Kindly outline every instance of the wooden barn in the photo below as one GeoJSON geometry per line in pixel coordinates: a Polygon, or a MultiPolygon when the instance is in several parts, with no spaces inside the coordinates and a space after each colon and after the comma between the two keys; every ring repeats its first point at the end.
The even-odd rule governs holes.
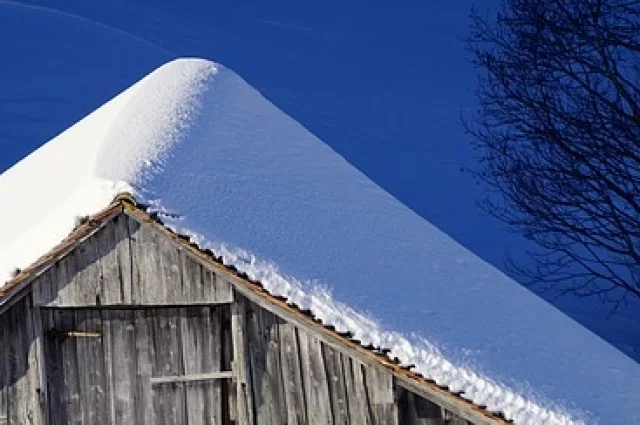
{"type": "Polygon", "coordinates": [[[81,224],[66,240],[28,269],[16,272],[16,277],[0,290],[0,425],[116,424],[121,425],[384,425],[480,425],[506,423],[504,419],[411,371],[411,367],[390,360],[382,347],[364,347],[349,334],[341,334],[285,300],[269,294],[261,285],[169,230],[129,198],[121,197],[105,210],[81,224]]]}

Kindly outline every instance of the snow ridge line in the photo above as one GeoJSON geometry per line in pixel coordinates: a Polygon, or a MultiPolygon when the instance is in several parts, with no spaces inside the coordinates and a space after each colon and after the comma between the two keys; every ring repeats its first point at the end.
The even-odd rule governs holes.
{"type": "MultiPolygon", "coordinates": [[[[176,234],[186,236],[202,250],[209,250],[227,266],[234,266],[240,273],[244,273],[252,280],[258,282],[273,296],[282,297],[302,310],[308,310],[325,325],[331,325],[340,333],[350,332],[363,346],[370,345],[390,349],[386,356],[390,359],[397,357],[402,364],[415,364],[415,371],[440,386],[447,386],[452,393],[460,393],[461,397],[492,412],[500,413],[508,420],[520,425],[587,425],[586,412],[571,411],[565,407],[529,390],[519,391],[472,370],[467,366],[455,364],[444,356],[438,348],[421,335],[408,336],[396,331],[385,330],[375,318],[334,299],[328,286],[316,281],[303,282],[293,277],[282,274],[274,263],[260,259],[247,250],[209,241],[205,237],[177,224],[185,217],[175,218],[168,216],[161,223],[176,234]]],[[[151,202],[156,204],[153,209],[164,210],[157,202],[151,202]]]]}

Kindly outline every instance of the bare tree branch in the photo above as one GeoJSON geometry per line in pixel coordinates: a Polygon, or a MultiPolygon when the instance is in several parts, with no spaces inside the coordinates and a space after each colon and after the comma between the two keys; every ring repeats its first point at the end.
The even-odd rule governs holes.
{"type": "Polygon", "coordinates": [[[617,306],[630,295],[640,297],[640,1],[618,0],[504,0],[494,22],[484,18],[474,9],[469,47],[475,67],[481,72],[477,95],[479,106],[476,116],[465,122],[479,156],[480,166],[474,173],[496,193],[481,204],[485,210],[517,229],[540,247],[541,251],[530,254],[536,265],[529,269],[510,261],[511,268],[530,282],[565,293],[599,297],[617,306]]]}

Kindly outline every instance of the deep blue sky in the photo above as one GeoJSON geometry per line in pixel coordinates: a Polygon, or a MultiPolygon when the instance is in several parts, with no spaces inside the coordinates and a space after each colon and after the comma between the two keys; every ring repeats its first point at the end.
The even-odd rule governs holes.
{"type": "MultiPolygon", "coordinates": [[[[475,105],[472,91],[476,81],[463,41],[467,34],[472,0],[451,2],[403,1],[401,5],[371,1],[336,1],[310,2],[288,0],[256,3],[200,1],[140,0],[68,0],[20,2],[0,0],[0,171],[4,170],[161,64],[178,56],[196,56],[211,59],[233,69],[287,114],[292,116],[390,193],[484,259],[503,269],[505,252],[522,253],[525,245],[523,239],[506,231],[503,225],[481,214],[475,203],[483,194],[470,175],[461,171],[461,165],[474,166],[472,153],[460,123],[460,113],[471,113],[475,105]]],[[[595,301],[563,300],[558,304],[610,339],[613,326],[631,332],[615,339],[638,342],[640,335],[637,327],[607,322],[605,311],[595,301]]],[[[476,1],[481,10],[491,11],[499,0],[476,1]]]]}
{"type": "Polygon", "coordinates": [[[460,171],[461,164],[470,164],[470,150],[459,121],[460,111],[473,106],[474,73],[468,63],[463,39],[466,35],[471,2],[405,2],[400,6],[381,5],[368,1],[311,2],[285,1],[239,6],[234,2],[178,2],[147,0],[106,2],[57,0],[34,2],[48,9],[35,9],[17,5],[4,7],[5,21],[0,29],[3,58],[10,58],[0,70],[0,139],[7,147],[0,158],[0,169],[4,169],[168,59],[188,55],[206,57],[232,68],[285,112],[294,117],[389,192],[474,251],[498,266],[502,261],[505,243],[496,243],[496,237],[501,238],[497,222],[481,218],[475,204],[477,191],[471,178],[460,171]],[[484,228],[496,230],[478,232],[478,222],[484,228]]]}

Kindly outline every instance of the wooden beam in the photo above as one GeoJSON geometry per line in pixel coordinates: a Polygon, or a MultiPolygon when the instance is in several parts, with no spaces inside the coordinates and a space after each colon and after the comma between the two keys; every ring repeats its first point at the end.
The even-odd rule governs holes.
{"type": "Polygon", "coordinates": [[[232,367],[236,374],[236,392],[238,423],[240,425],[253,425],[254,419],[252,388],[250,380],[249,361],[247,346],[245,342],[246,334],[246,314],[244,300],[237,298],[231,307],[232,311],[232,328],[233,360],[232,367]]]}
{"type": "MultiPolygon", "coordinates": [[[[45,342],[41,309],[31,305],[32,324],[34,329],[34,341],[33,345],[37,358],[35,366],[37,373],[37,387],[36,391],[38,395],[39,409],[41,415],[40,420],[43,425],[49,423],[48,414],[48,393],[47,386],[45,342]]],[[[0,425],[3,423],[0,418],[0,425]]]]}
{"type": "Polygon", "coordinates": [[[178,383],[191,382],[206,381],[222,379],[231,379],[235,377],[234,372],[230,371],[222,371],[220,372],[216,372],[199,374],[187,375],[172,376],[160,377],[150,377],[150,384],[178,383]]]}

